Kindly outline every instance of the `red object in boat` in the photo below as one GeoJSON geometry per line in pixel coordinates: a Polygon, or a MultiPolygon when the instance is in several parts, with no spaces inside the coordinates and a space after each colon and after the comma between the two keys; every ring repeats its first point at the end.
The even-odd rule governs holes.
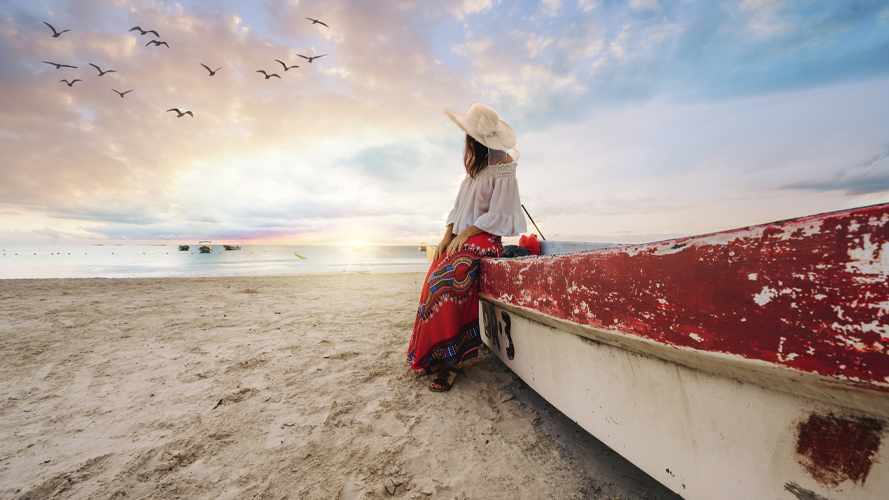
{"type": "Polygon", "coordinates": [[[519,242],[519,245],[524,247],[528,250],[531,255],[540,255],[540,243],[536,235],[532,233],[530,236],[521,235],[519,242]]]}

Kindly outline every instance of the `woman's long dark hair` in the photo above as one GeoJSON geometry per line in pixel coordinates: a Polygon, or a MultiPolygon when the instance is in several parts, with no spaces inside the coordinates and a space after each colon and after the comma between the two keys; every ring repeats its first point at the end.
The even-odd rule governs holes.
{"type": "Polygon", "coordinates": [[[470,176],[474,177],[486,167],[488,163],[488,148],[467,134],[466,137],[464,155],[464,165],[467,172],[470,176]]]}

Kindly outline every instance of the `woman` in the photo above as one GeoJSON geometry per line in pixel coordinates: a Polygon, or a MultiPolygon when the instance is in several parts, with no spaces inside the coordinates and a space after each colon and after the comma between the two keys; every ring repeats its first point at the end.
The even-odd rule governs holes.
{"type": "Polygon", "coordinates": [[[463,158],[466,174],[446,223],[447,227],[425,281],[408,351],[412,369],[420,370],[422,375],[439,374],[430,385],[430,391],[439,392],[450,391],[463,362],[476,356],[481,340],[478,316],[478,284],[480,259],[484,257],[500,257],[502,250],[501,237],[518,235],[526,230],[515,173],[517,156],[515,134],[491,107],[475,103],[466,115],[444,109],[445,114],[467,134],[463,158]]]}

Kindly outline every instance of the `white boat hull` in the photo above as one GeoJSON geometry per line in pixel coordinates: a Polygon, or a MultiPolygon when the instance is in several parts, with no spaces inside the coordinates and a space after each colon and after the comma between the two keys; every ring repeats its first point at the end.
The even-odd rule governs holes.
{"type": "Polygon", "coordinates": [[[484,341],[501,360],[539,394],[590,433],[682,497],[691,500],[738,499],[872,500],[885,499],[889,493],[889,463],[877,457],[889,457],[887,428],[879,423],[886,417],[791,394],[709,371],[702,371],[594,338],[607,332],[573,332],[542,323],[533,313],[482,297],[480,312],[484,341]],[[813,471],[820,481],[814,479],[811,464],[807,463],[804,433],[819,432],[822,421],[833,423],[851,422],[877,432],[879,450],[861,482],[840,479],[833,486],[829,470],[813,471]]]}

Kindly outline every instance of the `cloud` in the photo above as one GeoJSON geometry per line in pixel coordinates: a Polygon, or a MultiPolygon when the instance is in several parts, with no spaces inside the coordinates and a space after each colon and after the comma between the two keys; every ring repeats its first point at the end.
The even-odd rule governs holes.
{"type": "Polygon", "coordinates": [[[462,20],[467,16],[471,14],[475,14],[484,12],[490,9],[494,6],[494,0],[452,0],[441,3],[447,6],[449,11],[458,19],[462,20]]]}
{"type": "MultiPolygon", "coordinates": [[[[539,109],[554,110],[568,120],[612,106],[635,105],[657,97],[683,101],[706,102],[791,90],[799,90],[889,74],[889,33],[878,15],[885,8],[876,0],[853,3],[806,4],[763,0],[756,2],[677,2],[671,3],[641,2],[626,6],[612,4],[597,6],[594,15],[581,12],[576,18],[559,20],[550,26],[539,19],[512,16],[505,24],[507,32],[530,33],[544,41],[558,32],[557,42],[537,51],[533,39],[520,45],[506,42],[505,35],[472,37],[452,49],[468,58],[478,90],[490,100],[502,96],[502,103],[522,102],[514,107],[531,126],[551,126],[540,120],[539,109]],[[557,78],[569,76],[576,85],[533,88],[520,83],[521,68],[532,63],[547,66],[557,78]]],[[[493,18],[486,14],[468,24],[472,33],[485,33],[493,18]]]]}
{"type": "Polygon", "coordinates": [[[654,11],[661,10],[658,0],[630,0],[629,5],[631,9],[639,11],[646,10],[652,10],[654,11]]]}
{"type": "Polygon", "coordinates": [[[778,10],[785,4],[782,0],[742,0],[736,7],[729,3],[725,7],[748,15],[747,27],[751,30],[762,35],[768,35],[777,33],[783,30],[787,30],[791,28],[790,24],[779,20],[778,10]]]}
{"type": "Polygon", "coordinates": [[[512,30],[499,37],[489,37],[471,41],[452,47],[453,52],[468,58],[480,88],[478,92],[488,102],[505,110],[516,110],[518,103],[532,102],[536,98],[543,98],[549,94],[569,92],[576,95],[585,91],[584,86],[570,73],[556,71],[545,63],[528,60],[526,54],[516,49],[517,43],[523,43],[527,46],[540,43],[532,33],[512,30]]]}
{"type": "Polygon", "coordinates": [[[35,230],[32,231],[33,234],[45,236],[57,241],[60,241],[75,238],[79,238],[81,235],[53,230],[48,227],[44,227],[43,229],[35,230]]]}
{"type": "Polygon", "coordinates": [[[8,245],[25,244],[70,244],[73,242],[76,244],[86,244],[95,243],[104,240],[101,236],[84,232],[78,232],[60,231],[44,226],[43,228],[26,230],[14,229],[0,229],[0,241],[4,246],[8,245]]]}
{"type": "Polygon", "coordinates": [[[541,0],[537,12],[534,16],[540,17],[544,17],[557,16],[562,4],[562,0],[541,0]]]}
{"type": "Polygon", "coordinates": [[[597,0],[578,0],[578,7],[584,12],[590,12],[601,4],[601,2],[597,0]]]}
{"type": "Polygon", "coordinates": [[[855,196],[876,193],[889,193],[889,148],[881,153],[877,154],[866,160],[850,167],[837,169],[828,179],[820,180],[809,180],[785,185],[784,189],[798,189],[818,191],[840,191],[846,194],[855,196]]]}
{"type": "MultiPolygon", "coordinates": [[[[247,233],[286,206],[291,216],[274,224],[292,224],[290,233],[299,232],[300,221],[382,216],[401,209],[404,217],[415,217],[420,195],[394,208],[378,204],[407,182],[430,185],[442,176],[424,174],[423,165],[434,167],[442,162],[426,153],[440,150],[440,145],[429,146],[425,137],[442,130],[442,105],[465,99],[468,78],[436,62],[423,30],[426,17],[446,18],[446,11],[409,8],[393,3],[370,6],[342,1],[324,3],[324,20],[334,27],[336,35],[326,38],[303,17],[309,3],[272,2],[267,6],[273,26],[290,26],[290,33],[277,38],[245,24],[242,17],[228,10],[146,1],[116,10],[107,3],[84,2],[59,15],[73,31],[56,40],[46,35],[38,18],[21,9],[0,19],[0,59],[12,61],[0,80],[0,197],[11,206],[59,220],[78,220],[94,224],[89,229],[111,237],[147,237],[207,230],[202,224],[224,226],[228,220],[238,221],[238,230],[247,233]],[[149,37],[126,31],[134,25],[158,29],[171,47],[144,47],[149,37]],[[164,110],[175,107],[193,111],[195,117],[178,118],[164,110]],[[331,53],[309,65],[295,54],[331,53]],[[277,70],[283,79],[264,80],[256,69],[277,70]],[[57,70],[41,60],[76,64],[78,69],[57,70]],[[57,82],[62,76],[84,80],[70,88],[57,82]],[[302,66],[284,74],[276,59],[302,66]],[[117,72],[98,77],[89,62],[117,72]],[[282,201],[288,194],[311,200],[297,205],[282,201]],[[211,78],[199,63],[224,68],[211,78]],[[111,89],[134,91],[121,100],[111,89]],[[304,187],[305,180],[321,187],[313,191],[304,187]]],[[[477,12],[483,4],[464,4],[467,12],[477,12]]]]}
{"type": "Polygon", "coordinates": [[[522,131],[518,138],[523,153],[517,173],[524,203],[547,237],[556,232],[564,239],[580,240],[595,234],[608,241],[639,242],[666,235],[705,233],[777,220],[889,201],[886,132],[889,128],[889,100],[884,91],[887,79],[877,81],[707,104],[654,102],[632,108],[616,109],[589,116],[578,124],[566,124],[547,131],[522,131]],[[870,158],[862,159],[862,151],[872,151],[870,158]],[[840,170],[836,165],[854,165],[840,170]]]}
{"type": "Polygon", "coordinates": [[[529,34],[528,38],[525,45],[528,50],[529,54],[532,59],[537,57],[541,50],[545,48],[552,43],[555,39],[542,37],[533,34],[529,34]]]}

